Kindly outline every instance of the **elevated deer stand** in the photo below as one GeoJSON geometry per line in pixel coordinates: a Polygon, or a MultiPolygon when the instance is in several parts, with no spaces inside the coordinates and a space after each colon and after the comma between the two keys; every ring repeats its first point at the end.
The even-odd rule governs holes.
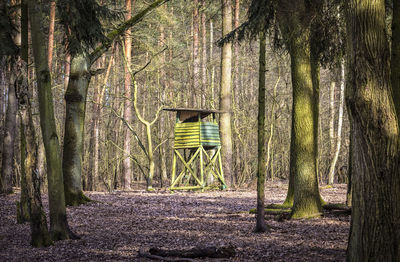
{"type": "Polygon", "coordinates": [[[214,114],[221,112],[214,110],[191,109],[185,108],[169,108],[163,110],[176,112],[175,134],[173,152],[174,150],[172,169],[172,174],[170,190],[193,190],[198,189],[202,190],[212,188],[227,188],[224,180],[221,157],[221,144],[219,134],[219,127],[214,114]],[[205,119],[212,117],[211,121],[205,121],[205,119]]]}

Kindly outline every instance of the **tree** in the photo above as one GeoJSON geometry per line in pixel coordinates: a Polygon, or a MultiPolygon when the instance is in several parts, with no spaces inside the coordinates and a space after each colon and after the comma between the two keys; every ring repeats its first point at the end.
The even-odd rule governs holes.
{"type": "MultiPolygon", "coordinates": [[[[347,261],[398,261],[400,254],[400,229],[398,223],[400,219],[400,206],[399,128],[395,105],[392,95],[392,85],[390,77],[390,50],[385,21],[385,0],[352,0],[347,3],[347,34],[352,37],[348,38],[348,53],[347,57],[348,71],[346,97],[351,119],[351,132],[352,186],[353,192],[351,225],[347,255],[347,261]]],[[[397,32],[393,30],[393,45],[397,44],[397,32]]],[[[396,21],[396,12],[394,12],[394,21],[396,21]]],[[[392,80],[397,78],[396,74],[392,80]]]]}
{"type": "Polygon", "coordinates": [[[201,58],[199,50],[199,33],[200,29],[199,8],[199,0],[194,0],[193,3],[193,73],[192,85],[193,99],[193,106],[196,107],[201,107],[202,103],[201,97],[200,95],[200,100],[199,97],[195,94],[199,94],[201,95],[200,69],[200,58],[201,58]]]}
{"type": "MultiPolygon", "coordinates": [[[[338,120],[338,124],[336,140],[336,148],[333,152],[334,152],[333,158],[329,169],[328,182],[328,184],[332,185],[334,181],[335,168],[339,155],[340,151],[342,134],[343,118],[344,101],[345,81],[345,68],[344,61],[342,61],[340,71],[341,71],[340,82],[340,92],[339,105],[338,120]]],[[[334,145],[333,148],[335,148],[334,145]]],[[[332,142],[333,144],[333,139],[332,142]]]]}
{"type": "MultiPolygon", "coordinates": [[[[131,58],[132,40],[131,31],[129,28],[125,33],[125,51],[126,63],[124,68],[125,76],[124,86],[125,90],[124,97],[125,95],[124,106],[124,117],[127,122],[131,124],[133,117],[132,119],[131,88],[131,78],[127,67],[131,67],[131,58]]],[[[124,172],[123,177],[123,186],[125,190],[131,190],[132,166],[130,157],[131,151],[131,138],[129,130],[125,127],[124,142],[124,151],[125,157],[123,161],[124,172]]],[[[131,18],[132,10],[132,4],[131,0],[125,0],[126,10],[126,20],[129,20],[131,18]]]]}
{"type": "Polygon", "coordinates": [[[70,78],[65,96],[66,104],[66,112],[63,156],[69,156],[63,158],[63,172],[65,180],[64,186],[66,194],[65,196],[67,205],[77,205],[87,202],[88,198],[83,194],[81,181],[82,175],[83,142],[84,132],[84,124],[86,104],[86,98],[91,77],[94,72],[90,70],[91,66],[110,48],[114,40],[123,35],[127,30],[141,21],[149,12],[168,1],[169,0],[157,0],[133,17],[123,23],[105,36],[103,35],[101,25],[99,21],[101,14],[106,17],[111,15],[96,4],[87,2],[83,3],[88,5],[86,9],[80,7],[81,2],[59,1],[58,6],[59,10],[63,11],[61,19],[70,35],[68,40],[71,56],[71,67],[70,78]],[[71,11],[71,3],[75,3],[74,11],[80,11],[85,12],[78,17],[84,20],[80,23],[74,23],[75,28],[71,28],[70,19],[71,15],[66,11],[68,5],[71,11]],[[94,8],[93,12],[98,12],[99,18],[84,16],[89,8],[94,8]],[[99,43],[101,44],[89,53],[92,47],[99,43]],[[93,28],[96,24],[96,30],[93,28]]]}
{"type": "Polygon", "coordinates": [[[10,71],[10,78],[8,92],[8,102],[6,114],[5,125],[5,132],[3,140],[2,162],[1,177],[1,186],[0,192],[3,193],[10,194],[13,192],[12,185],[12,178],[14,174],[14,156],[15,152],[14,147],[16,132],[17,101],[16,97],[15,84],[16,79],[14,74],[10,71]]]}
{"type": "MultiPolygon", "coordinates": [[[[290,1],[282,0],[277,13],[277,17],[282,35],[285,42],[291,58],[291,68],[293,95],[292,120],[292,129],[290,161],[290,174],[293,178],[292,188],[293,192],[293,205],[291,217],[296,218],[308,217],[318,215],[322,212],[321,200],[318,189],[317,170],[317,131],[318,123],[316,98],[319,93],[319,87],[314,72],[316,66],[311,64],[317,62],[311,58],[310,40],[311,34],[310,20],[313,13],[307,8],[305,1],[299,0],[294,2],[290,1]],[[290,14],[285,13],[289,10],[290,14]]],[[[289,188],[287,200],[289,197],[290,190],[289,188]]]]}
{"type": "Polygon", "coordinates": [[[61,158],[61,153],[58,136],[56,129],[54,114],[50,72],[48,66],[48,59],[46,50],[45,39],[41,23],[44,20],[40,8],[43,2],[31,0],[28,3],[30,26],[31,24],[32,46],[35,64],[35,69],[38,88],[40,122],[46,155],[49,202],[50,216],[50,229],[52,240],[60,240],[77,237],[69,230],[67,221],[65,204],[62,169],[61,158]]]}
{"type": "MultiPolygon", "coordinates": [[[[8,76],[10,79],[8,83],[8,96],[3,141],[2,160],[2,164],[0,182],[0,193],[12,194],[13,190],[12,185],[12,180],[14,173],[14,157],[15,153],[14,146],[16,134],[16,125],[17,103],[15,86],[16,76],[13,72],[8,72],[8,76]]],[[[21,39],[21,35],[16,32],[15,25],[18,20],[14,11],[14,17],[12,17],[7,5],[7,2],[3,1],[0,5],[0,12],[1,18],[0,23],[3,28],[2,29],[0,35],[1,42],[0,47],[0,57],[8,57],[9,62],[11,65],[15,65],[21,39]]]]}
{"type": "MultiPolygon", "coordinates": [[[[233,181],[233,155],[231,123],[232,96],[231,83],[232,74],[231,70],[232,56],[232,43],[226,42],[222,44],[221,53],[222,51],[221,60],[221,72],[220,95],[220,111],[222,111],[220,118],[220,130],[222,158],[224,165],[224,171],[225,181],[228,186],[231,186],[233,181]]],[[[231,0],[221,0],[222,10],[222,35],[223,37],[232,31],[232,5],[231,0]]]]}
{"type": "Polygon", "coordinates": [[[266,62],[266,36],[265,32],[260,32],[260,44],[259,67],[259,86],[258,109],[258,160],[257,183],[257,206],[256,225],[255,232],[265,232],[267,228],[264,217],[265,212],[264,209],[265,195],[264,191],[265,185],[266,168],[265,147],[266,138],[265,133],[265,111],[266,89],[265,84],[266,62]]]}

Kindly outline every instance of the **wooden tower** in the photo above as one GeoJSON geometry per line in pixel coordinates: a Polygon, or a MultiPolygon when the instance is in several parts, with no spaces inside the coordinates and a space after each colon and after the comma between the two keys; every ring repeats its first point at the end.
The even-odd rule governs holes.
{"type": "Polygon", "coordinates": [[[172,173],[170,190],[194,190],[198,189],[202,190],[212,188],[218,188],[222,189],[227,188],[224,180],[221,157],[221,144],[219,134],[219,127],[216,118],[216,114],[221,112],[214,110],[190,109],[187,108],[168,108],[163,110],[176,112],[176,120],[174,133],[175,135],[174,139],[172,173]]]}

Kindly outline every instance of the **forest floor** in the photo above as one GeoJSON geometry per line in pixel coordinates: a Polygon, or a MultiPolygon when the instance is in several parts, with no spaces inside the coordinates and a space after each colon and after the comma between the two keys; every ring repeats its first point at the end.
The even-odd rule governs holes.
{"type": "MultiPolygon", "coordinates": [[[[100,192],[87,193],[95,202],[66,209],[70,227],[82,238],[78,240],[57,241],[53,246],[45,248],[32,248],[29,243],[30,239],[30,231],[29,224],[16,224],[16,202],[19,197],[18,193],[8,196],[0,196],[0,261],[152,261],[152,260],[138,256],[138,250],[153,247],[172,249],[187,249],[197,246],[218,246],[233,245],[236,250],[236,257],[228,259],[218,259],[204,258],[197,261],[344,261],[348,237],[350,216],[327,211],[321,218],[298,220],[284,220],[280,222],[275,216],[266,216],[266,221],[271,229],[268,233],[252,233],[255,226],[255,215],[247,212],[256,205],[256,191],[251,190],[196,192],[180,192],[170,193],[166,191],[149,193],[140,189],[129,192],[104,193],[100,192]]],[[[267,185],[266,192],[266,203],[282,203],[286,195],[287,185],[281,182],[267,185]]],[[[332,188],[321,190],[321,195],[327,203],[345,203],[346,185],[336,185],[332,188]]],[[[48,209],[47,196],[43,196],[44,207],[48,209]]]]}

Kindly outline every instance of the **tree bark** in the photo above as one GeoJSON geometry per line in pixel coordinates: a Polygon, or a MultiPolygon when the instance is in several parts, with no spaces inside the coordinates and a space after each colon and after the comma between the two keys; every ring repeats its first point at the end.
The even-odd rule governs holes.
{"type": "Polygon", "coordinates": [[[9,72],[10,79],[8,85],[8,100],[5,121],[5,125],[3,141],[2,161],[1,176],[1,184],[0,193],[10,194],[13,193],[12,181],[14,174],[14,159],[15,151],[14,147],[16,134],[16,126],[17,104],[16,92],[15,88],[16,80],[16,76],[14,70],[18,70],[14,68],[15,64],[14,61],[12,68],[12,72],[9,72]]]}
{"type": "Polygon", "coordinates": [[[392,47],[391,60],[391,75],[392,91],[393,99],[396,110],[398,122],[400,127],[400,1],[393,1],[393,8],[392,31],[392,42],[391,49],[392,47]]]}
{"type": "Polygon", "coordinates": [[[266,70],[266,36],[264,32],[260,32],[259,67],[259,83],[258,106],[258,160],[257,183],[257,204],[256,225],[255,232],[265,232],[267,228],[264,217],[265,211],[264,212],[265,192],[264,194],[265,187],[266,165],[265,152],[266,154],[265,145],[266,140],[265,131],[265,102],[266,96],[265,76],[266,70]]]}
{"type": "MultiPolygon", "coordinates": [[[[225,184],[229,187],[233,184],[233,158],[232,135],[231,119],[232,103],[232,93],[231,82],[232,74],[231,70],[232,56],[232,43],[224,43],[221,52],[221,75],[220,98],[220,111],[222,111],[220,118],[220,131],[222,160],[224,167],[225,184]]],[[[232,5],[231,0],[221,0],[222,10],[222,37],[232,31],[232,5]]]]}
{"type": "MultiPolygon", "coordinates": [[[[335,92],[336,82],[335,80],[331,80],[330,87],[330,100],[329,107],[330,111],[329,128],[330,148],[329,157],[331,160],[330,166],[332,166],[332,161],[334,154],[335,150],[335,140],[334,131],[335,109],[334,105],[335,99],[335,92]]],[[[328,176],[328,185],[332,185],[334,181],[334,168],[333,170],[329,169],[328,176]]]]}
{"type": "MultiPolygon", "coordinates": [[[[30,220],[28,186],[26,176],[25,160],[26,158],[26,144],[23,121],[21,114],[20,115],[21,119],[20,132],[20,146],[21,180],[21,189],[20,200],[17,204],[17,222],[20,223],[28,222],[30,220]]],[[[27,80],[28,74],[28,66],[27,68],[28,60],[28,9],[26,0],[22,0],[21,3],[21,48],[20,52],[22,60],[24,61],[23,69],[27,80]]],[[[22,89],[26,89],[27,94],[28,98],[31,93],[29,89],[28,91],[29,85],[22,89]]],[[[23,106],[19,106],[20,111],[23,106]]],[[[31,111],[29,117],[32,118],[31,111]]],[[[20,94],[19,97],[23,97],[20,94]]]]}
{"type": "Polygon", "coordinates": [[[201,36],[202,50],[201,71],[202,78],[201,99],[201,108],[206,108],[207,91],[207,37],[206,22],[205,1],[206,0],[201,0],[202,11],[201,14],[201,26],[202,32],[201,36]]]}
{"type": "Polygon", "coordinates": [[[68,226],[66,214],[62,169],[61,158],[61,154],[54,116],[53,102],[51,84],[51,78],[48,66],[47,53],[45,48],[44,35],[42,31],[41,21],[45,21],[39,9],[42,3],[39,1],[30,0],[28,5],[29,9],[32,40],[32,47],[34,56],[36,76],[38,87],[40,122],[43,140],[45,147],[47,167],[47,171],[50,217],[50,229],[52,240],[60,240],[69,238],[68,226]]]}
{"type": "Polygon", "coordinates": [[[55,18],[56,4],[54,0],[52,0],[50,3],[50,15],[49,20],[50,18],[49,25],[48,45],[48,65],[50,72],[52,69],[53,52],[54,44],[54,38],[55,18]]]}
{"type": "Polygon", "coordinates": [[[317,216],[321,214],[322,210],[321,200],[318,189],[317,170],[317,133],[318,121],[316,103],[318,95],[318,85],[312,71],[317,69],[310,63],[316,63],[316,61],[311,61],[310,42],[310,21],[302,18],[308,13],[304,2],[299,0],[294,2],[284,0],[278,12],[278,20],[291,57],[291,68],[293,95],[292,118],[292,131],[290,153],[290,177],[288,195],[284,204],[288,204],[291,197],[289,194],[293,192],[293,206],[291,216],[293,218],[300,218],[317,216]],[[287,10],[291,11],[288,15],[287,10]]]}
{"type": "MultiPolygon", "coordinates": [[[[125,89],[124,98],[124,118],[130,125],[132,122],[132,105],[131,101],[132,97],[131,88],[131,77],[127,68],[131,66],[131,48],[132,42],[131,35],[131,31],[129,28],[125,33],[125,55],[126,63],[124,63],[124,91],[125,89]]],[[[131,152],[131,135],[129,130],[126,127],[124,130],[124,147],[123,145],[125,155],[123,161],[123,184],[124,190],[131,190],[131,179],[133,174],[132,169],[132,165],[130,156],[131,152]]],[[[125,0],[126,16],[126,20],[129,20],[131,17],[132,9],[132,5],[131,0],[125,0]]]]}
{"type": "Polygon", "coordinates": [[[193,107],[201,106],[201,96],[200,99],[200,103],[197,102],[199,98],[197,94],[201,94],[200,69],[200,64],[199,41],[200,22],[199,15],[199,0],[193,0],[193,69],[192,90],[194,98],[194,102],[193,107]]]}
{"type": "Polygon", "coordinates": [[[399,261],[400,253],[400,204],[399,129],[391,88],[390,67],[390,51],[385,26],[385,0],[350,0],[347,9],[347,24],[348,46],[348,71],[346,95],[351,121],[352,186],[353,192],[351,225],[347,255],[347,261],[399,261]]]}
{"type": "MultiPolygon", "coordinates": [[[[46,216],[43,210],[41,198],[40,183],[40,178],[38,172],[38,146],[35,140],[36,138],[34,125],[33,124],[31,106],[29,95],[29,88],[27,80],[27,70],[22,68],[20,69],[20,75],[18,96],[21,120],[21,142],[24,146],[21,146],[21,167],[24,171],[27,205],[31,230],[31,245],[35,247],[45,247],[52,244],[48,230],[46,216]]],[[[22,63],[21,66],[26,67],[26,63],[22,63]]]]}
{"type": "Polygon", "coordinates": [[[72,57],[70,72],[70,77],[67,90],[65,94],[66,108],[63,154],[62,168],[63,168],[64,183],[65,199],[66,205],[74,206],[86,203],[91,200],[83,194],[82,187],[82,168],[84,140],[84,128],[86,104],[86,100],[88,88],[91,77],[89,70],[90,66],[88,58],[85,54],[78,54],[72,57]]]}

